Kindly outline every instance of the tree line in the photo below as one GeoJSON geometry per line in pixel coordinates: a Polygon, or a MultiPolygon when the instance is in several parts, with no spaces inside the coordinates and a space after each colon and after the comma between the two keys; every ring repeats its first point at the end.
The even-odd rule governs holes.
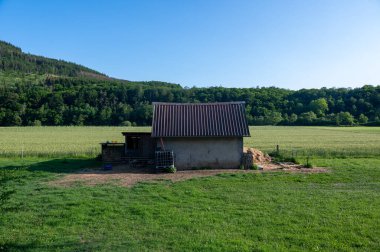
{"type": "Polygon", "coordinates": [[[13,78],[8,78],[6,82],[0,83],[0,126],[54,125],[150,125],[152,118],[152,102],[216,102],[245,101],[247,118],[250,125],[337,125],[380,124],[380,86],[367,85],[360,88],[336,88],[304,89],[295,91],[273,87],[241,88],[225,88],[221,87],[199,88],[184,88],[179,85],[157,82],[131,82],[91,78],[48,76],[41,81],[32,81],[25,77],[25,81],[12,82],[13,78]]]}

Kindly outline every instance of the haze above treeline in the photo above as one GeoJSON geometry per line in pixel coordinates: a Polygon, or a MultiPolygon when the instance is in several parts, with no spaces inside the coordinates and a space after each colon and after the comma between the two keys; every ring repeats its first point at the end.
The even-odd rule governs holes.
{"type": "Polygon", "coordinates": [[[176,84],[157,81],[129,81],[112,78],[102,73],[80,65],[61,60],[57,60],[25,53],[19,48],[9,43],[0,41],[0,126],[78,125],[150,125],[152,117],[152,102],[215,102],[246,101],[247,118],[250,125],[380,125],[380,86],[365,85],[359,88],[329,88],[292,90],[273,87],[239,88],[209,87],[195,87],[189,88],[176,84]]]}

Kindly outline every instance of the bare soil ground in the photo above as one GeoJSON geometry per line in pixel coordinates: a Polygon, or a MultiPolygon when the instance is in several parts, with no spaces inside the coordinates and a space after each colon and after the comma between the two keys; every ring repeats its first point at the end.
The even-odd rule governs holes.
{"type": "Polygon", "coordinates": [[[132,168],[127,165],[122,165],[114,166],[112,170],[106,171],[101,168],[95,169],[87,169],[67,175],[51,182],[49,184],[53,186],[71,186],[76,183],[83,183],[87,185],[94,185],[114,182],[118,185],[130,187],[141,181],[163,180],[180,181],[198,177],[205,177],[225,173],[238,173],[277,172],[281,171],[288,172],[315,173],[327,172],[327,168],[305,168],[300,165],[289,163],[280,163],[276,164],[274,163],[266,162],[264,163],[257,163],[262,170],[251,170],[229,169],[195,170],[178,171],[175,173],[155,173],[152,169],[140,168],[132,168]]]}

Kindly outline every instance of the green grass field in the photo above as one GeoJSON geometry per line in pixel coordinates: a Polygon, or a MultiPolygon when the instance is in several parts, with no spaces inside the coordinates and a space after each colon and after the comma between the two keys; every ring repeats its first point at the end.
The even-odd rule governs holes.
{"type": "Polygon", "coordinates": [[[275,172],[243,174],[227,174],[178,182],[161,181],[140,183],[131,188],[109,184],[89,186],[80,183],[70,187],[53,187],[47,183],[52,180],[81,169],[99,165],[91,156],[96,155],[99,142],[106,140],[122,140],[120,132],[126,128],[114,127],[38,127],[34,128],[0,128],[0,141],[3,153],[0,162],[0,251],[204,251],[379,251],[380,241],[380,128],[283,127],[251,127],[252,138],[246,139],[246,145],[257,147],[269,152],[278,144],[282,150],[296,150],[303,159],[305,153],[314,155],[313,165],[330,167],[329,173],[291,173],[275,172]],[[23,142],[26,157],[22,160],[12,142],[23,142]],[[85,157],[75,159],[75,155],[85,157]]]}
{"type": "MultiPolygon", "coordinates": [[[[289,155],[305,155],[329,157],[343,156],[364,157],[371,157],[380,154],[380,127],[291,127],[259,126],[257,127],[251,127],[251,138],[245,138],[245,146],[255,147],[267,152],[273,151],[278,143],[281,150],[289,155]]],[[[0,127],[0,157],[42,156],[45,157],[67,157],[86,156],[93,157],[100,153],[100,147],[99,143],[107,141],[117,141],[124,142],[121,131],[149,131],[150,127],[32,127],[0,127]]]]}

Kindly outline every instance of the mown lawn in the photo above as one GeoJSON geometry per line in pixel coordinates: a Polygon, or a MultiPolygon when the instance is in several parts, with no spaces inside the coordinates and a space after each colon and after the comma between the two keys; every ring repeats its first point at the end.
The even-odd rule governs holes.
{"type": "Polygon", "coordinates": [[[83,159],[53,159],[30,158],[23,160],[2,158],[0,162],[1,201],[0,210],[0,250],[13,251],[94,251],[194,251],[286,251],[290,250],[319,251],[377,251],[380,247],[380,158],[313,159],[313,164],[331,167],[331,172],[318,174],[295,174],[277,172],[253,174],[228,174],[174,183],[163,181],[139,184],[130,189],[110,184],[92,187],[78,184],[72,187],[52,187],[46,183],[56,177],[86,167],[96,165],[95,161],[83,159]]]}

